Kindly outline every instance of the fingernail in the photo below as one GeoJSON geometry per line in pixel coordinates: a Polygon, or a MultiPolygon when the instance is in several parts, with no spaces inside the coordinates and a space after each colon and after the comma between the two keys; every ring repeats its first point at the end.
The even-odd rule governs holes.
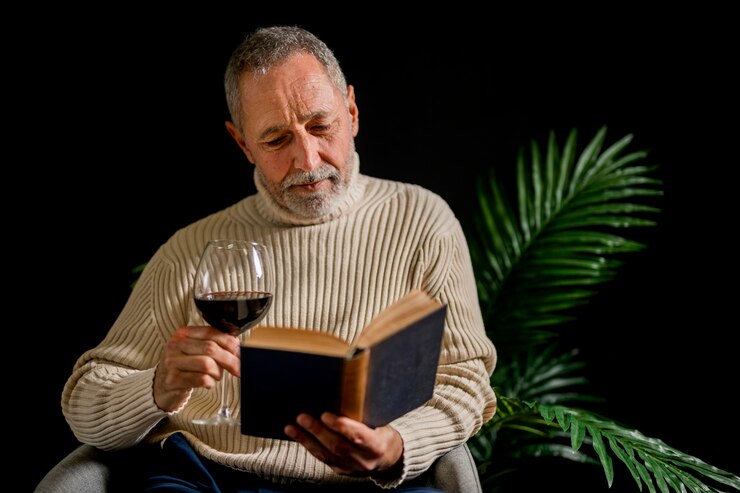
{"type": "Polygon", "coordinates": [[[305,414],[301,414],[296,418],[296,422],[303,427],[306,428],[311,425],[312,419],[309,415],[305,414]]]}

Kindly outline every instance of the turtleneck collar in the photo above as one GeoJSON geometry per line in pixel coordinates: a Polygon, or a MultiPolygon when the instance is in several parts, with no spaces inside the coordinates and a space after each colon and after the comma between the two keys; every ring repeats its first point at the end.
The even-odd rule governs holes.
{"type": "Polygon", "coordinates": [[[279,225],[311,225],[324,223],[335,219],[349,212],[358,203],[364,192],[365,182],[359,172],[359,156],[356,151],[353,165],[354,171],[345,194],[334,211],[326,215],[314,218],[309,218],[298,215],[277,203],[259,179],[255,167],[254,180],[258,193],[256,195],[256,207],[259,214],[269,222],[279,225]]]}

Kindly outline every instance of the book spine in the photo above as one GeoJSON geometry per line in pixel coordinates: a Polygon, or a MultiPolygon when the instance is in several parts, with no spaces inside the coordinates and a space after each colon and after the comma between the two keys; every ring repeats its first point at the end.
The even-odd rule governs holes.
{"type": "Polygon", "coordinates": [[[340,414],[359,421],[364,421],[364,415],[368,366],[370,349],[365,349],[357,352],[350,358],[345,359],[343,367],[341,397],[340,414]]]}

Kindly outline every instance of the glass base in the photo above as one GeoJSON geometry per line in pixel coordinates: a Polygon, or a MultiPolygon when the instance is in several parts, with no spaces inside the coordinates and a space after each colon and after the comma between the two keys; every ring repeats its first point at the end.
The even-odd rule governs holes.
{"type": "Polygon", "coordinates": [[[221,410],[219,413],[209,418],[200,419],[196,419],[192,420],[193,424],[201,425],[214,426],[240,426],[240,421],[231,417],[231,414],[229,410],[221,410]]]}

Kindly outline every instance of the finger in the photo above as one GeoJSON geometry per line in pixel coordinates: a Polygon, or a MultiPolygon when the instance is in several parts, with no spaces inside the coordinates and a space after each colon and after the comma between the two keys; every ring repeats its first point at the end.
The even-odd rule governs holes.
{"type": "Polygon", "coordinates": [[[319,420],[308,414],[302,413],[296,417],[296,423],[306,431],[312,435],[312,437],[331,451],[336,441],[341,437],[328,428],[319,420]]]}
{"type": "Polygon", "coordinates": [[[315,444],[323,449],[332,456],[341,457],[347,455],[344,449],[349,445],[343,437],[327,428],[322,422],[307,414],[300,414],[296,419],[297,428],[315,444]]]}
{"type": "Polygon", "coordinates": [[[219,380],[222,374],[222,370],[225,370],[237,377],[240,377],[241,361],[239,357],[232,354],[232,353],[221,350],[217,351],[213,351],[206,349],[204,354],[199,354],[191,356],[187,362],[189,366],[183,368],[183,370],[200,371],[200,369],[205,369],[204,372],[219,380]]]}
{"type": "Polygon", "coordinates": [[[327,465],[340,474],[345,472],[336,468],[338,462],[338,458],[332,455],[325,447],[320,444],[312,434],[307,432],[304,428],[296,424],[288,424],[283,430],[288,437],[302,445],[308,452],[319,460],[327,465]]]}
{"type": "Polygon", "coordinates": [[[373,432],[374,430],[363,423],[344,416],[339,416],[325,411],[321,416],[321,421],[326,428],[342,436],[351,443],[362,449],[373,448],[375,435],[373,432]]]}
{"type": "Polygon", "coordinates": [[[222,379],[223,369],[212,357],[201,355],[181,355],[172,359],[173,362],[171,366],[172,370],[176,372],[201,374],[209,376],[216,381],[222,379]]]}
{"type": "Polygon", "coordinates": [[[236,376],[240,376],[240,352],[238,339],[229,335],[220,333],[214,329],[206,327],[185,327],[178,330],[176,334],[166,343],[165,356],[174,359],[179,358],[184,355],[199,357],[189,362],[189,366],[181,368],[190,371],[201,371],[209,374],[215,378],[220,378],[220,368],[225,369],[236,376]],[[203,331],[190,331],[185,329],[209,329],[213,331],[211,335],[220,337],[202,339],[188,336],[192,334],[203,335],[203,331]],[[219,368],[212,367],[208,361],[200,357],[211,358],[219,368]]]}
{"type": "Polygon", "coordinates": [[[363,423],[344,416],[338,416],[328,412],[321,415],[322,424],[337,435],[342,436],[344,440],[332,451],[350,457],[360,471],[368,473],[374,470],[382,470],[392,467],[400,460],[403,450],[403,442],[397,431],[389,426],[371,428],[363,423]]]}
{"type": "Polygon", "coordinates": [[[199,371],[190,371],[182,369],[178,369],[167,373],[165,380],[166,389],[187,389],[201,387],[209,389],[215,387],[222,377],[222,372],[214,376],[213,374],[199,371]]]}
{"type": "Polygon", "coordinates": [[[156,369],[154,379],[154,399],[160,410],[171,411],[181,406],[188,397],[193,388],[200,387],[211,389],[223,376],[223,371],[213,358],[205,356],[191,356],[170,348],[164,352],[156,369]]]}
{"type": "Polygon", "coordinates": [[[308,451],[318,459],[324,462],[328,459],[328,451],[319,443],[315,439],[312,435],[308,433],[301,427],[294,424],[289,424],[285,426],[284,431],[288,437],[304,446],[308,451]]]}
{"type": "Polygon", "coordinates": [[[169,389],[183,388],[188,386],[193,387],[212,387],[214,383],[222,378],[222,367],[210,356],[194,354],[187,354],[181,350],[182,343],[168,343],[158,366],[157,372],[165,387],[169,389]]]}
{"type": "Polygon", "coordinates": [[[177,340],[193,340],[212,341],[233,354],[238,355],[240,346],[239,339],[232,335],[220,331],[209,326],[187,326],[177,329],[172,339],[177,340]]]}
{"type": "Polygon", "coordinates": [[[355,466],[350,464],[361,457],[362,451],[354,447],[352,443],[348,442],[345,437],[329,429],[322,421],[318,420],[307,414],[300,414],[296,419],[296,423],[312,436],[313,442],[319,447],[324,450],[327,457],[327,461],[330,465],[341,466],[346,472],[348,465],[353,472],[357,470],[355,466]]]}

